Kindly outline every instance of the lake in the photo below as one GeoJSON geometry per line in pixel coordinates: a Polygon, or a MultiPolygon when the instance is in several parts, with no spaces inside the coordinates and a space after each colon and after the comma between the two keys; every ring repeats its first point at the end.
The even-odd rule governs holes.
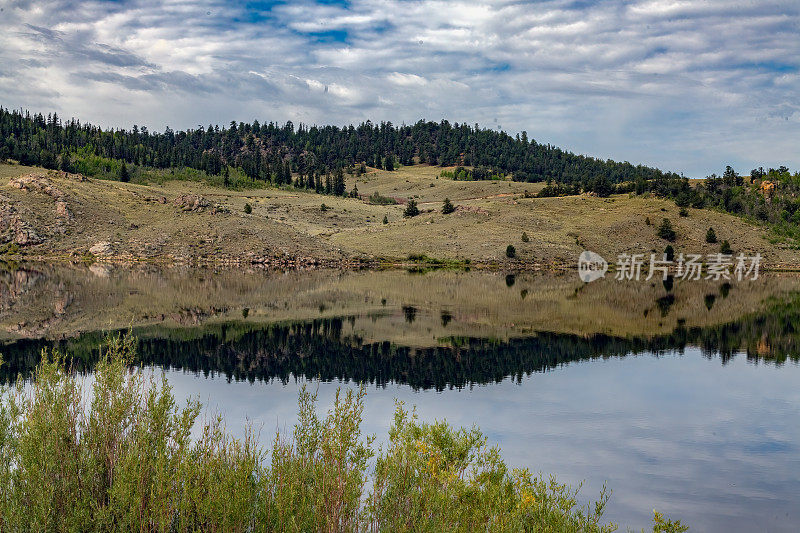
{"type": "Polygon", "coordinates": [[[229,431],[239,435],[248,422],[260,428],[263,444],[268,445],[276,429],[289,429],[294,424],[298,389],[304,384],[319,391],[321,408],[329,407],[336,388],[367,385],[364,431],[385,439],[396,399],[416,406],[423,420],[444,419],[456,426],[477,426],[500,448],[508,464],[555,476],[573,486],[583,481],[582,497],[595,500],[604,482],[614,491],[605,516],[625,528],[648,528],[654,508],[691,525],[693,531],[796,531],[800,496],[800,276],[768,273],[756,281],[728,282],[659,280],[622,282],[609,279],[583,284],[575,272],[554,274],[435,271],[340,272],[336,271],[276,272],[147,267],[122,268],[95,264],[87,266],[24,265],[0,269],[0,349],[6,363],[0,370],[0,380],[8,384],[32,371],[42,348],[55,346],[71,355],[76,370],[90,374],[105,334],[132,328],[139,340],[140,365],[158,373],[165,371],[177,397],[200,396],[208,415],[221,413],[229,431]]]}

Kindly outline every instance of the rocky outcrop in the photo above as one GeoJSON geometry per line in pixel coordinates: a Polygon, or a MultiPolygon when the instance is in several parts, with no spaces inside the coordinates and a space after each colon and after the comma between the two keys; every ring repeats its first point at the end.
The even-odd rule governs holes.
{"type": "Polygon", "coordinates": [[[202,212],[207,211],[213,214],[221,212],[226,212],[227,210],[221,206],[212,203],[202,196],[187,194],[185,195],[180,195],[173,200],[173,204],[180,208],[182,211],[189,212],[202,212]]]}
{"type": "Polygon", "coordinates": [[[96,256],[107,256],[113,254],[113,249],[111,243],[104,241],[95,243],[92,247],[88,248],[90,253],[96,256]]]}
{"type": "MultiPolygon", "coordinates": [[[[33,173],[26,175],[11,179],[7,185],[25,191],[44,195],[49,197],[53,200],[56,225],[50,229],[57,233],[64,233],[65,229],[64,224],[72,220],[72,214],[68,206],[65,193],[55,185],[48,175],[42,174],[33,173]]],[[[79,180],[86,180],[81,175],[71,175],[60,171],[59,175],[79,180]]],[[[41,242],[41,238],[30,240],[29,244],[41,242]]]]}
{"type": "Polygon", "coordinates": [[[39,235],[27,221],[23,219],[19,212],[10,199],[4,196],[0,196],[0,244],[7,244],[12,243],[22,246],[37,244],[43,242],[43,238],[39,235]]]}

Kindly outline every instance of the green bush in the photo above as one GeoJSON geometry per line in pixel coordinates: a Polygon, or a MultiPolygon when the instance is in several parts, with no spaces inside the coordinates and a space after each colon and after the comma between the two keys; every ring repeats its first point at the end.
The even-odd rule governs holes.
{"type": "Polygon", "coordinates": [[[251,214],[252,212],[252,207],[249,203],[245,203],[244,208],[244,213],[247,214],[251,214]]]}
{"type": "MultiPolygon", "coordinates": [[[[322,418],[316,412],[316,396],[303,388],[299,396],[299,420],[291,435],[277,434],[269,455],[257,445],[251,428],[240,441],[228,435],[219,417],[192,434],[202,406],[194,399],[179,407],[165,378],[145,378],[140,370],[130,370],[135,358],[135,341],[131,335],[111,339],[95,369],[91,396],[83,389],[84,381],[68,370],[61,354],[44,352],[31,382],[3,390],[0,406],[0,530],[25,531],[33,525],[43,531],[529,531],[608,532],[616,527],[600,523],[609,494],[604,488],[597,503],[582,508],[577,502],[577,490],[522,470],[510,469],[477,429],[455,429],[443,422],[425,424],[398,402],[387,446],[375,452],[372,439],[360,433],[366,389],[337,394],[333,408],[322,418]]],[[[655,513],[657,531],[683,531],[682,526],[655,513]]]]}
{"type": "Polygon", "coordinates": [[[728,255],[734,254],[730,244],[727,240],[723,240],[720,247],[720,253],[728,255]]]}
{"type": "Polygon", "coordinates": [[[368,203],[376,205],[395,205],[398,203],[396,199],[388,197],[382,195],[376,191],[368,197],[368,203]]]}
{"type": "Polygon", "coordinates": [[[714,244],[712,243],[717,243],[717,237],[713,227],[710,227],[707,232],[706,235],[706,242],[709,243],[714,244]]]}
{"type": "Polygon", "coordinates": [[[516,250],[514,246],[510,244],[507,247],[506,251],[506,255],[508,258],[512,258],[516,257],[516,250]]]}
{"type": "Polygon", "coordinates": [[[529,237],[526,232],[523,232],[521,238],[522,242],[526,242],[525,243],[529,242],[529,237]]]}

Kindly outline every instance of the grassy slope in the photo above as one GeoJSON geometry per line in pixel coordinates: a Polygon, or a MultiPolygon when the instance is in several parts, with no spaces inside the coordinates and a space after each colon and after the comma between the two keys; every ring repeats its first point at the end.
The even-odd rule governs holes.
{"type": "MultiPolygon", "coordinates": [[[[48,242],[32,250],[42,255],[82,255],[97,241],[112,241],[115,253],[140,257],[217,258],[242,258],[286,253],[319,258],[370,257],[397,259],[420,253],[437,258],[504,262],[506,245],[514,244],[522,261],[572,265],[582,249],[593,249],[613,261],[617,254],[661,252],[667,243],[656,237],[656,227],[664,217],[670,218],[678,234],[675,250],[701,254],[718,252],[718,245],[705,244],[705,231],[713,225],[720,240],[728,239],[736,252],[761,253],[769,264],[800,266],[800,252],[768,243],[766,230],[733,216],[708,210],[689,209],[689,217],[680,218],[674,202],[622,195],[604,199],[584,195],[564,198],[523,198],[523,191],[536,192],[542,185],[505,182],[458,182],[438,177],[438,167],[416,166],[389,172],[372,170],[363,177],[348,179],[348,191],[356,184],[361,195],[378,194],[399,198],[417,197],[423,214],[410,220],[402,218],[403,205],[386,206],[370,205],[365,200],[333,197],[284,189],[225,190],[196,182],[168,182],[158,185],[138,185],[92,179],[88,181],[51,177],[53,184],[64,192],[74,219],[65,226],[63,234],[52,231],[48,242]],[[229,213],[183,212],[171,203],[180,194],[198,194],[229,209],[229,213]],[[438,211],[445,196],[462,208],[445,217],[438,211]],[[242,213],[246,202],[254,207],[251,215],[242,213]],[[145,201],[166,196],[168,204],[145,201]],[[326,211],[319,209],[322,202],[332,208],[326,211]],[[522,243],[523,230],[531,239],[522,243]],[[390,223],[381,224],[385,214],[390,223]]],[[[16,202],[36,228],[52,228],[55,223],[52,198],[7,186],[9,177],[31,169],[0,165],[0,194],[16,202]]]]}

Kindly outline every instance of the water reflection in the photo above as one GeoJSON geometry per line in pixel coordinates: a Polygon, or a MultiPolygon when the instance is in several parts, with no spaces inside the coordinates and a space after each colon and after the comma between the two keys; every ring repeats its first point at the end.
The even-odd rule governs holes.
{"type": "MultiPolygon", "coordinates": [[[[7,382],[35,367],[40,349],[53,346],[70,355],[77,370],[91,371],[104,335],[115,330],[98,327],[117,297],[135,310],[142,306],[140,321],[156,323],[135,326],[141,363],[208,374],[220,374],[231,380],[287,382],[292,376],[383,384],[406,384],[415,389],[444,389],[499,382],[508,377],[518,381],[524,376],[576,361],[699,347],[706,357],[719,357],[723,364],[739,351],[747,357],[780,363],[798,360],[798,325],[800,321],[800,293],[792,292],[794,278],[776,278],[763,287],[775,294],[731,290],[730,284],[697,287],[694,293],[672,283],[651,291],[651,303],[617,335],[598,321],[606,311],[626,313],[617,293],[625,288],[606,284],[607,309],[599,309],[591,287],[580,284],[570,293],[570,282],[558,277],[539,277],[521,281],[536,289],[540,305],[543,293],[568,290],[561,302],[565,314],[549,319],[549,328],[535,329],[540,318],[534,306],[529,317],[513,307],[487,309],[473,292],[459,297],[459,288],[471,289],[484,281],[490,294],[496,285],[516,285],[506,277],[481,274],[429,279],[445,285],[442,301],[382,298],[376,306],[376,292],[386,287],[385,273],[365,274],[324,273],[321,279],[298,277],[227,277],[229,273],[190,272],[194,278],[173,277],[176,295],[182,284],[200,284],[208,293],[193,292],[191,298],[206,299],[204,304],[162,311],[126,301],[169,284],[162,273],[132,273],[115,285],[84,283],[55,276],[56,286],[51,287],[47,271],[23,270],[5,273],[2,314],[7,333],[17,334],[2,347],[5,364],[0,370],[0,379],[7,382]],[[96,327],[87,332],[62,333],[55,338],[29,334],[35,328],[44,334],[60,323],[76,326],[79,321],[96,327]],[[35,324],[11,316],[38,308],[47,310],[35,324]],[[219,299],[236,297],[235,282],[245,284],[253,293],[238,290],[242,310],[219,299]],[[285,290],[304,286],[305,292],[289,306],[285,290]],[[346,311],[364,310],[345,316],[290,318],[335,313],[337,304],[346,311]],[[29,288],[41,285],[51,293],[49,306],[33,296],[43,293],[29,288]],[[723,302],[737,298],[738,316],[723,308],[723,302]],[[681,307],[683,316],[665,327],[663,321],[681,307]],[[105,305],[89,306],[93,301],[96,292],[105,296],[105,305]],[[708,314],[719,308],[719,323],[708,323],[708,314]],[[689,314],[685,301],[703,302],[689,314]],[[579,303],[566,307],[565,302],[583,299],[588,312],[579,303]],[[655,308],[659,326],[650,332],[655,308]],[[270,296],[267,302],[257,298],[264,292],[270,296]],[[130,279],[142,279],[145,283],[131,284],[130,279]],[[317,301],[338,298],[326,305],[317,301]]],[[[642,306],[641,296],[627,306],[642,306]]]]}
{"type": "Polygon", "coordinates": [[[91,372],[104,335],[132,327],[139,340],[139,364],[165,369],[178,397],[200,395],[203,402],[224,415],[228,428],[242,427],[247,420],[263,425],[268,437],[274,427],[292,425],[298,385],[306,381],[319,388],[325,403],[340,384],[371,383],[364,430],[384,436],[395,397],[417,405],[423,418],[445,418],[458,425],[478,424],[511,464],[555,474],[566,483],[586,482],[586,496],[596,495],[605,480],[614,490],[608,518],[636,528],[645,526],[653,506],[683,519],[699,531],[794,531],[800,491],[800,365],[800,277],[771,275],[752,283],[685,283],[672,279],[637,284],[602,281],[584,285],[574,276],[447,272],[342,272],[280,273],[141,268],[28,266],[0,271],[0,347],[5,363],[0,369],[0,380],[7,383],[35,368],[42,348],[53,346],[69,354],[77,371],[91,372]]]}

